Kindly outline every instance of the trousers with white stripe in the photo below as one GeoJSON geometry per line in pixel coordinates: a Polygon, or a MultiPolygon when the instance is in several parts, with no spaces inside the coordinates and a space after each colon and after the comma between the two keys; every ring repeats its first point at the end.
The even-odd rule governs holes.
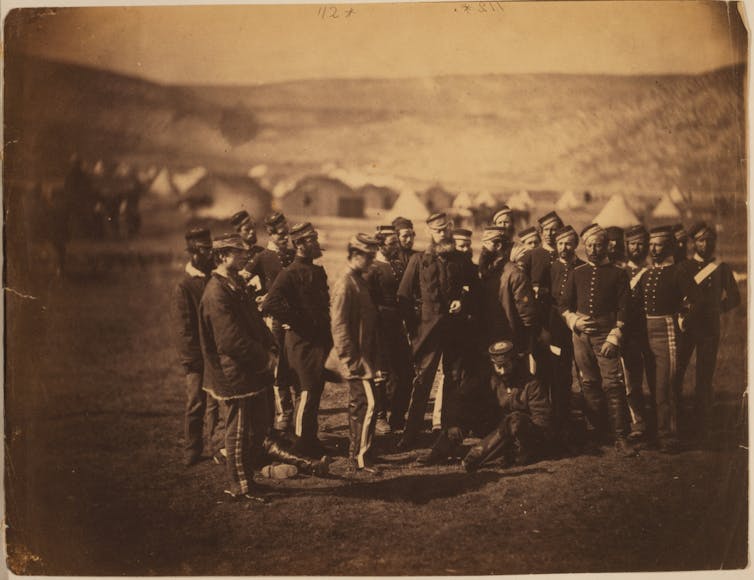
{"type": "Polygon", "coordinates": [[[359,468],[365,467],[369,461],[367,455],[373,441],[376,419],[374,389],[373,381],[368,380],[348,379],[349,389],[349,427],[350,435],[349,458],[355,462],[359,468]]]}
{"type": "Polygon", "coordinates": [[[654,399],[656,414],[657,435],[660,439],[677,438],[680,409],[680,385],[677,380],[678,366],[678,336],[679,332],[675,316],[647,316],[647,327],[651,356],[655,370],[654,399]]]}

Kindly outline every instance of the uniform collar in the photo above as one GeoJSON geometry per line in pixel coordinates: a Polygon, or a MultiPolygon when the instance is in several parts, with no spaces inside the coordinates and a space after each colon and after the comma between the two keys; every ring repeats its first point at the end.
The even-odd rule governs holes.
{"type": "Polygon", "coordinates": [[[220,280],[228,285],[233,290],[238,290],[237,282],[233,277],[229,276],[217,269],[214,269],[212,272],[213,275],[217,276],[220,280]]]}
{"type": "Polygon", "coordinates": [[[374,261],[388,264],[390,263],[388,259],[386,259],[380,251],[376,253],[374,261]]]}
{"type": "Polygon", "coordinates": [[[552,253],[556,251],[556,249],[550,246],[545,242],[543,241],[541,245],[541,247],[545,250],[550,253],[552,253]]]}
{"type": "Polygon", "coordinates": [[[628,259],[626,263],[629,267],[636,269],[640,269],[646,266],[646,262],[640,264],[636,263],[632,260],[628,259]]]}
{"type": "Polygon", "coordinates": [[[652,264],[653,269],[654,268],[665,268],[674,264],[675,262],[674,257],[671,255],[661,262],[657,264],[652,264]]]}
{"type": "Polygon", "coordinates": [[[610,265],[611,262],[610,262],[609,258],[606,257],[598,263],[595,263],[589,260],[586,260],[588,264],[594,267],[599,267],[603,266],[610,265]]]}
{"type": "Polygon", "coordinates": [[[273,251],[278,252],[282,252],[284,248],[280,248],[273,240],[268,240],[267,247],[267,249],[273,251]]]}
{"type": "Polygon", "coordinates": [[[192,277],[206,278],[206,274],[195,267],[193,265],[190,261],[186,265],[185,270],[186,274],[192,277]]]}

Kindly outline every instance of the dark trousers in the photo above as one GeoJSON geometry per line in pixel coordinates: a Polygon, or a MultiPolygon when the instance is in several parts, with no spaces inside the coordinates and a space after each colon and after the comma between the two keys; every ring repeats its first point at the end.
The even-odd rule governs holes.
{"type": "Polygon", "coordinates": [[[204,426],[206,413],[206,430],[210,454],[216,451],[216,434],[222,437],[222,428],[219,410],[217,401],[203,390],[203,378],[201,373],[188,373],[186,377],[186,399],[184,419],[184,452],[186,461],[193,461],[200,457],[204,448],[204,426]]]}
{"type": "Polygon", "coordinates": [[[269,409],[268,392],[265,390],[253,396],[235,399],[223,400],[226,424],[225,435],[225,445],[227,452],[227,472],[229,480],[231,493],[235,495],[247,493],[252,485],[253,467],[255,461],[260,461],[264,454],[263,444],[266,436],[271,427],[269,409]]]}
{"type": "Polygon", "coordinates": [[[651,353],[646,330],[642,328],[626,333],[624,339],[623,354],[624,371],[626,378],[626,391],[632,431],[654,433],[656,429],[655,420],[654,394],[655,390],[654,384],[655,378],[654,358],[651,353]],[[645,374],[647,381],[648,392],[646,397],[643,386],[645,374]]]}
{"type": "Polygon", "coordinates": [[[279,348],[280,354],[275,372],[275,380],[273,396],[275,411],[275,427],[280,430],[289,426],[292,421],[294,408],[293,395],[295,391],[296,377],[289,364],[285,344],[285,336],[286,330],[282,328],[281,323],[272,317],[269,323],[273,335],[279,348]]]}
{"type": "Polygon", "coordinates": [[[544,430],[533,423],[529,414],[521,411],[515,411],[508,414],[500,421],[499,425],[476,445],[471,448],[464,461],[468,468],[475,469],[500,458],[506,463],[526,464],[545,456],[547,449],[547,438],[544,430]]]}
{"type": "Polygon", "coordinates": [[[324,365],[330,349],[330,345],[320,345],[309,341],[291,331],[287,331],[285,339],[286,348],[289,364],[296,377],[295,384],[296,392],[294,414],[294,433],[296,437],[296,450],[301,453],[315,455],[318,447],[318,413],[325,382],[324,375],[324,365]]]}
{"type": "Polygon", "coordinates": [[[460,426],[460,383],[462,376],[464,354],[463,337],[445,328],[435,328],[433,332],[426,338],[419,351],[415,353],[414,362],[415,371],[405,430],[411,437],[422,430],[424,417],[431,389],[440,360],[442,358],[444,378],[443,389],[442,428],[460,426]]]}
{"type": "Polygon", "coordinates": [[[409,405],[411,392],[411,351],[403,324],[397,311],[393,312],[387,309],[380,309],[380,327],[384,352],[380,355],[382,369],[388,372],[388,377],[384,384],[384,398],[380,399],[382,393],[378,393],[377,401],[378,405],[377,410],[380,414],[389,412],[389,422],[392,429],[397,430],[403,429],[405,425],[405,415],[409,405]]]}
{"type": "Polygon", "coordinates": [[[678,329],[675,317],[671,316],[647,316],[647,328],[651,356],[649,358],[655,370],[654,389],[657,435],[661,439],[673,439],[678,437],[678,424],[681,400],[680,385],[677,380],[678,358],[678,329]]]}
{"type": "Polygon", "coordinates": [[[349,389],[349,429],[350,435],[349,458],[357,462],[358,468],[366,467],[366,455],[371,447],[374,435],[376,416],[374,386],[372,380],[348,379],[349,389]]]}
{"type": "Polygon", "coordinates": [[[628,416],[625,385],[622,366],[620,357],[607,358],[599,353],[608,333],[608,329],[604,329],[593,335],[573,333],[574,356],[581,379],[585,415],[600,435],[606,434],[609,427],[615,437],[624,437],[628,435],[628,416]]]}
{"type": "Polygon", "coordinates": [[[709,421],[714,399],[713,380],[716,364],[720,338],[720,319],[719,314],[715,313],[696,320],[696,324],[679,337],[678,360],[678,370],[676,378],[678,394],[682,393],[684,377],[692,355],[696,350],[696,372],[694,394],[694,430],[706,430],[709,426],[709,421]]]}
{"type": "Polygon", "coordinates": [[[556,430],[561,430],[567,427],[571,408],[571,396],[573,377],[574,352],[572,339],[569,335],[569,340],[561,340],[562,346],[553,344],[550,350],[550,372],[548,384],[552,411],[553,423],[556,430]]]}

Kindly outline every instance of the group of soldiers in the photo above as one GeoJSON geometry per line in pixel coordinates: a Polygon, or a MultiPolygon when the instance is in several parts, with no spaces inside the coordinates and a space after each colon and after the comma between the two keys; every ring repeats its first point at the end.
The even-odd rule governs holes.
{"type": "Polygon", "coordinates": [[[416,459],[426,465],[459,457],[468,472],[495,460],[519,464],[573,450],[570,445],[581,433],[586,444],[613,443],[620,456],[633,456],[643,446],[670,453],[679,451],[682,420],[688,419],[692,433],[702,436],[709,427],[713,377],[720,334],[720,315],[741,303],[730,266],[715,260],[716,229],[700,222],[686,232],[682,226],[606,228],[594,223],[578,233],[553,211],[537,219],[537,225],[515,233],[511,209],[502,207],[483,231],[477,264],[472,259],[472,231],[455,227],[445,213],[435,213],[425,220],[432,240],[425,252],[414,251],[415,225],[405,217],[352,237],[347,244],[347,269],[330,290],[324,268],[314,262],[322,255],[317,231],[309,222],[289,226],[283,214],[275,213],[263,220],[269,239],[266,249],[257,245],[256,221],[244,210],[231,217],[235,232],[211,239],[208,229],[192,229],[186,236],[190,259],[174,300],[182,364],[187,378],[186,463],[191,466],[202,458],[204,414],[208,412],[210,433],[224,420],[224,444],[213,458],[227,467],[232,498],[266,501],[251,476],[256,466],[268,477],[285,477],[296,472],[326,475],[332,452],[318,439],[318,413],[325,382],[346,383],[348,388],[349,474],[375,476],[380,474],[373,437],[395,433],[399,451],[416,448],[439,365],[443,376],[434,401],[439,428],[429,451],[416,459]],[[695,349],[697,360],[693,417],[684,416],[681,398],[684,371],[695,349]],[[572,409],[573,366],[582,396],[578,409],[572,409]],[[468,451],[461,444],[468,433],[481,437],[468,451]],[[587,261],[575,256],[581,242],[587,261]]]}

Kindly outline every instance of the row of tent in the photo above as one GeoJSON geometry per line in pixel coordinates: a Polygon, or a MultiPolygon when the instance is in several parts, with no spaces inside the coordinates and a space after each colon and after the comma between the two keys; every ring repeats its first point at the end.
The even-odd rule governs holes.
{"type": "MultiPolygon", "coordinates": [[[[494,209],[505,203],[512,209],[527,212],[535,210],[537,204],[528,191],[522,190],[503,200],[486,191],[473,194],[462,192],[455,196],[438,185],[419,193],[397,181],[359,184],[358,178],[354,178],[341,169],[326,168],[329,174],[307,175],[295,181],[280,182],[273,188],[265,176],[267,171],[266,166],[255,166],[247,176],[234,176],[209,173],[204,167],[196,167],[185,171],[151,170],[152,178],[149,191],[160,198],[181,198],[181,203],[198,217],[224,219],[241,207],[259,215],[269,212],[272,207],[293,215],[327,215],[347,217],[363,217],[367,214],[378,215],[391,219],[399,215],[420,221],[433,211],[450,208],[461,214],[482,207],[494,209]],[[349,183],[359,186],[354,188],[349,183]]],[[[622,195],[616,194],[609,199],[594,220],[605,226],[626,227],[640,222],[637,214],[622,195]]],[[[679,220],[688,214],[689,200],[675,187],[665,194],[651,212],[651,217],[656,220],[679,220]]],[[[590,193],[577,194],[569,190],[560,195],[553,207],[560,211],[585,210],[591,201],[590,193]]]]}

